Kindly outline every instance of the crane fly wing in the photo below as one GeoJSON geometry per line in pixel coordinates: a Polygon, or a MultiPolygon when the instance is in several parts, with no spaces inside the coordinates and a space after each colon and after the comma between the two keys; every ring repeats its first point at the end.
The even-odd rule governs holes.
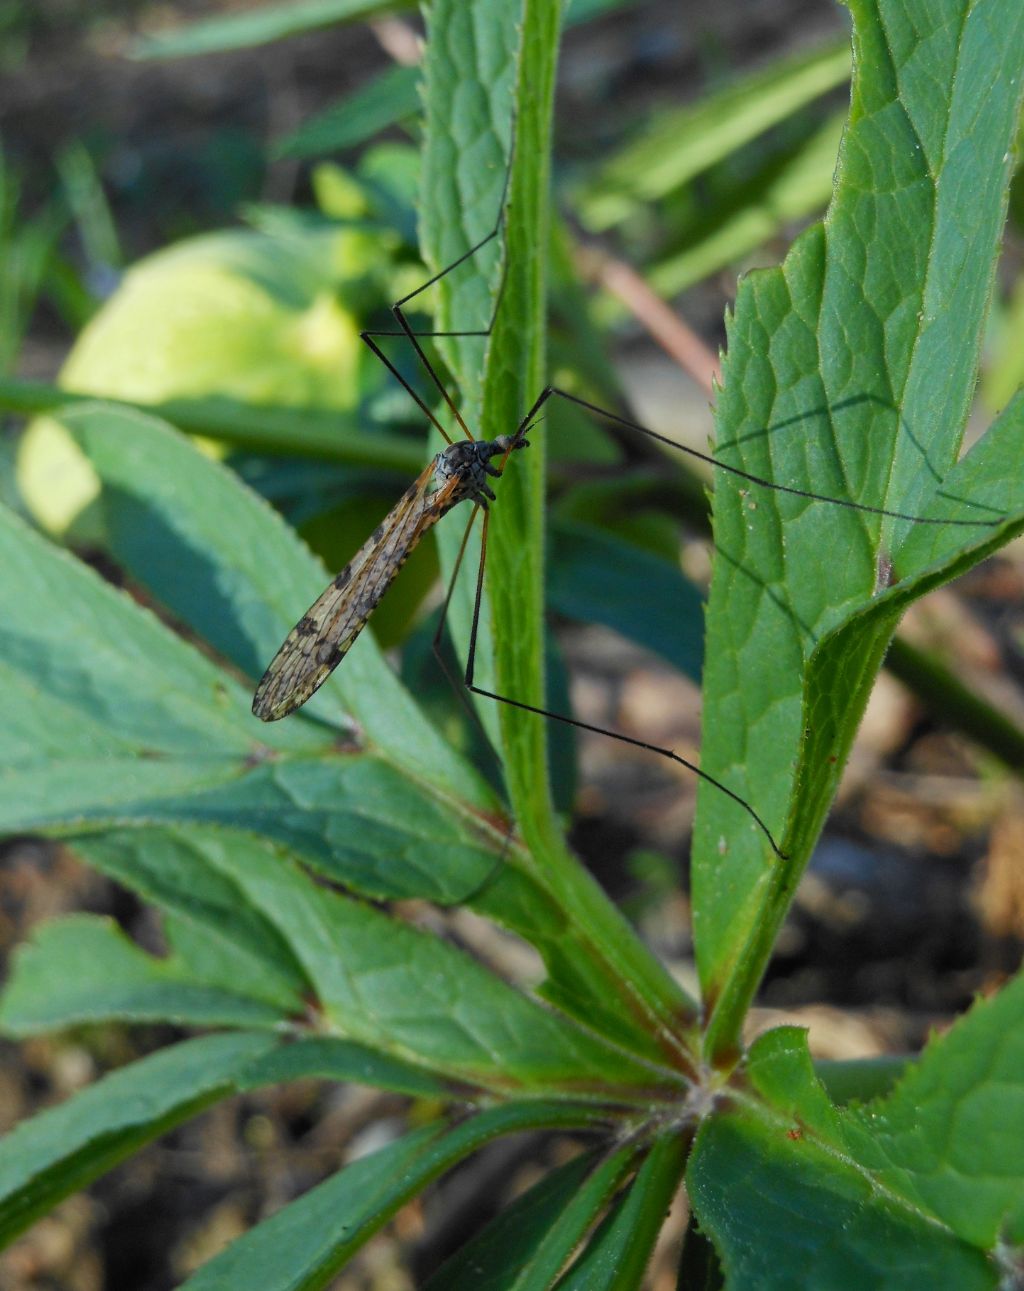
{"type": "Polygon", "coordinates": [[[429,491],[436,471],[433,461],[409,488],[345,568],[336,577],[293,628],[268,667],[255,692],[252,712],[266,722],[281,719],[303,704],[320,687],[348,651],[420,538],[452,505],[459,481],[452,477],[438,491],[429,491]]]}

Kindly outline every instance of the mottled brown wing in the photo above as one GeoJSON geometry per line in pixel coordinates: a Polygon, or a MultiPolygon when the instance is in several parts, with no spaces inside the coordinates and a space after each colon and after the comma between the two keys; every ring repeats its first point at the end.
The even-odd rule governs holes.
{"type": "Polygon", "coordinates": [[[429,492],[435,474],[432,462],[410,487],[345,568],[336,577],[293,628],[268,667],[255,692],[252,712],[266,722],[281,719],[302,705],[320,687],[347,652],[420,538],[449,508],[458,480],[453,478],[435,492],[429,492]]]}

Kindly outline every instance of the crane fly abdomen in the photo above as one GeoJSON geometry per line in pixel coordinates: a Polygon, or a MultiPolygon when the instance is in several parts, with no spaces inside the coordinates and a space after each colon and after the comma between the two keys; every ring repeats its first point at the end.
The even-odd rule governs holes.
{"type": "Polygon", "coordinates": [[[442,492],[428,493],[435,472],[433,462],[407,491],[365,543],[292,629],[267,669],[256,690],[251,711],[264,721],[278,720],[298,708],[312,696],[346,654],[420,538],[444,512],[438,507],[442,492]]]}
{"type": "Polygon", "coordinates": [[[501,472],[490,465],[489,458],[526,445],[525,440],[503,435],[492,441],[458,441],[438,453],[349,562],[290,631],[256,688],[252,708],[254,715],[265,721],[279,720],[307,702],[344,657],[421,537],[458,502],[468,499],[485,506],[494,496],[486,479],[501,472]]]}

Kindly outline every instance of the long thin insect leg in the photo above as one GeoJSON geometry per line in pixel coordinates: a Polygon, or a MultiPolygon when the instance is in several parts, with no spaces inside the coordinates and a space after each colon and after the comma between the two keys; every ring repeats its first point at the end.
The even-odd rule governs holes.
{"type": "Polygon", "coordinates": [[[475,693],[481,693],[474,684],[476,650],[483,592],[489,522],[489,515],[485,513],[481,534],[481,542],[480,557],[478,566],[469,644],[464,679],[465,687],[475,693]]]}
{"type": "MultiPolygon", "coordinates": [[[[485,329],[458,331],[413,331],[404,326],[402,330],[374,329],[361,332],[360,337],[407,391],[417,405],[448,443],[452,442],[451,438],[422,398],[376,343],[375,338],[402,338],[411,337],[420,360],[436,386],[441,390],[447,404],[454,410],[452,401],[443,387],[437,374],[415,339],[419,337],[440,338],[485,338],[490,336],[498,313],[507,277],[507,257],[503,260],[502,275],[490,321],[485,329]]],[[[462,257],[430,281],[436,281],[467,257],[462,257]]],[[[466,254],[473,254],[494,237],[493,231],[486,239],[466,254]]],[[[456,410],[455,416],[466,433],[467,438],[473,438],[456,410]]]]}
{"type": "MultiPolygon", "coordinates": [[[[528,414],[522,420],[513,440],[517,439],[550,397],[559,397],[613,423],[638,432],[758,486],[811,500],[824,502],[861,512],[921,524],[993,527],[1002,522],[1002,518],[990,520],[927,518],[780,484],[723,462],[711,455],[692,448],[557,387],[547,386],[538,397],[528,414]]],[[[499,469],[503,469],[508,456],[507,452],[499,469]]]]}
{"type": "MultiPolygon", "coordinates": [[[[490,243],[503,229],[505,221],[505,191],[503,190],[501,209],[494,226],[486,235],[454,261],[393,305],[392,310],[400,319],[404,320],[402,306],[442,279],[490,243]]],[[[409,336],[484,336],[489,335],[493,327],[507,275],[504,265],[505,259],[503,256],[503,269],[495,304],[490,321],[486,328],[473,331],[445,332],[418,332],[412,328],[403,320],[402,333],[409,336]]],[[[508,173],[505,178],[507,191],[508,173]]]]}
{"type": "MultiPolygon", "coordinates": [[[[394,364],[383,352],[374,338],[403,337],[410,340],[422,365],[452,413],[467,439],[474,438],[452,397],[429,360],[417,338],[422,337],[441,338],[488,337],[492,331],[502,297],[507,276],[507,257],[503,257],[502,274],[491,318],[485,329],[461,331],[414,331],[402,311],[401,306],[441,279],[485,246],[497,236],[504,224],[504,191],[502,205],[495,227],[480,241],[440,272],[391,307],[400,324],[401,330],[374,329],[361,332],[360,337],[403,386],[421,410],[449,444],[452,440],[429,407],[394,364]]],[[[506,177],[506,190],[508,181],[508,171],[506,177]]]]}
{"type": "MultiPolygon", "coordinates": [[[[469,538],[478,513],[483,509],[479,504],[474,506],[460,543],[441,610],[437,627],[432,640],[432,649],[437,661],[449,684],[471,719],[489,743],[489,738],[478,713],[469,700],[460,678],[453,674],[442,652],[441,643],[456,582],[467,548],[469,538]]],[[[487,512],[484,510],[484,527],[487,522],[487,512]]]]}
{"type": "MultiPolygon", "coordinates": [[[[403,327],[399,330],[377,329],[361,334],[374,337],[453,338],[487,338],[492,333],[500,307],[507,281],[508,271],[507,255],[502,257],[502,269],[491,317],[486,327],[470,330],[420,330],[411,328],[402,313],[403,327]]],[[[401,306],[438,281],[490,242],[504,228],[504,210],[495,228],[478,243],[415,291],[391,307],[392,312],[399,311],[401,306]]]]}
{"type": "MultiPolygon", "coordinates": [[[[362,331],[360,337],[377,357],[397,379],[420,409],[442,436],[449,445],[454,441],[442,425],[434,413],[396,366],[386,355],[372,338],[378,336],[388,336],[401,335],[399,333],[372,331],[362,331]]],[[[421,351],[423,361],[434,380],[438,383],[438,378],[421,351]]]]}
{"type": "MultiPolygon", "coordinates": [[[[401,307],[442,279],[453,270],[468,260],[498,235],[504,226],[508,193],[511,179],[512,164],[515,153],[514,131],[515,125],[513,121],[513,138],[510,144],[509,154],[497,216],[492,230],[454,261],[394,304],[393,311],[400,315],[401,307]]],[[[409,335],[489,335],[493,327],[505,282],[506,272],[504,267],[491,319],[485,331],[481,332],[451,333],[413,333],[403,320],[403,332],[409,335]]],[[[507,255],[502,262],[507,268],[507,255]]]]}
{"type": "Polygon", "coordinates": [[[655,440],[682,451],[690,456],[728,472],[758,486],[811,500],[826,502],[850,509],[889,518],[922,524],[982,527],[994,527],[1001,523],[1003,519],[985,520],[927,518],[780,484],[724,463],[710,454],[689,447],[557,387],[547,387],[534,405],[534,411],[550,397],[557,396],[613,423],[641,433],[655,440]]]}
{"type": "Polygon", "coordinates": [[[477,685],[474,680],[478,627],[482,605],[489,513],[485,512],[481,537],[481,558],[478,566],[468,654],[464,678],[466,688],[473,693],[543,717],[558,721],[575,728],[607,736],[632,746],[661,755],[681,765],[720,790],[745,810],[763,832],[776,855],[785,861],[789,856],[780,849],[767,825],[749,803],[719,780],[672,750],[556,712],[502,695],[477,685]]]}
{"type": "MultiPolygon", "coordinates": [[[[490,320],[486,328],[481,330],[448,332],[418,332],[412,328],[405,315],[402,307],[475,255],[501,233],[505,223],[506,205],[514,153],[513,143],[506,170],[498,211],[493,228],[482,238],[450,264],[394,304],[391,308],[403,335],[408,338],[421,362],[467,439],[474,438],[452,397],[427,358],[418,338],[430,336],[489,336],[493,328],[504,291],[507,275],[507,255],[503,255],[501,277],[490,320]]],[[[378,336],[385,333],[375,332],[378,336]]]]}
{"type": "Polygon", "coordinates": [[[469,330],[423,330],[413,329],[405,317],[402,307],[425,290],[439,281],[491,242],[505,228],[505,204],[510,168],[506,175],[501,206],[494,228],[479,241],[454,261],[390,307],[402,325],[400,330],[377,329],[363,333],[363,337],[406,337],[412,339],[415,346],[415,338],[485,338],[491,335],[499,311],[507,280],[508,270],[508,255],[502,256],[502,269],[491,317],[486,327],[469,330]]]}
{"type": "MultiPolygon", "coordinates": [[[[766,824],[750,804],[719,780],[672,750],[507,696],[478,686],[474,679],[478,629],[482,605],[489,515],[485,513],[481,538],[481,554],[478,569],[468,654],[464,678],[467,689],[474,693],[508,705],[576,728],[611,737],[635,747],[659,754],[685,767],[721,791],[744,809],[764,833],[775,853],[782,859],[787,859],[766,824]]],[[[513,444],[520,442],[537,419],[541,409],[551,397],[560,397],[612,422],[643,433],[658,441],[681,448],[689,454],[760,486],[815,500],[835,503],[852,509],[899,519],[928,523],[947,523],[940,520],[932,520],[781,485],[719,462],[713,456],[686,447],[639,424],[556,387],[546,387],[520,422],[512,439],[513,444]]],[[[511,451],[511,446],[496,470],[499,475],[503,471],[511,451]]],[[[954,521],[949,523],[991,525],[991,521],[954,521]]]]}
{"type": "Polygon", "coordinates": [[[506,206],[514,154],[515,123],[513,119],[513,133],[498,212],[493,228],[486,235],[450,264],[395,303],[391,308],[400,326],[400,330],[374,329],[360,332],[361,338],[406,390],[417,405],[449,444],[453,441],[422,398],[380,348],[375,338],[402,337],[410,340],[422,365],[468,439],[474,438],[446,388],[424,352],[417,337],[446,338],[489,337],[493,329],[507,281],[508,257],[503,254],[501,276],[490,320],[485,328],[461,331],[417,331],[411,327],[401,308],[468,260],[499,235],[505,225],[506,206]]]}
{"type": "MultiPolygon", "coordinates": [[[[469,537],[477,515],[483,508],[478,504],[473,510],[462,537],[432,643],[433,653],[450,687],[482,736],[486,745],[493,755],[496,767],[500,770],[500,760],[491,745],[490,738],[478,713],[470,701],[466,688],[449,667],[441,648],[441,642],[457,578],[467,549],[469,537]]],[[[468,904],[489,885],[494,876],[501,868],[510,849],[515,829],[515,820],[510,810],[508,825],[498,854],[492,867],[476,887],[459,900],[459,904],[468,904]]],[[[487,511],[484,509],[484,525],[487,521],[487,511]]]]}

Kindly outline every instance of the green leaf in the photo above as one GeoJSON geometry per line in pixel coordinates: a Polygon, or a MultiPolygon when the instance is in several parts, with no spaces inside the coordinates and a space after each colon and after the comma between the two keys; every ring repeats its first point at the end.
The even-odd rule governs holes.
{"type": "Polygon", "coordinates": [[[419,87],[420,73],[417,67],[394,66],[367,83],[354,93],[304,122],[300,127],[276,142],[272,154],[281,157],[309,158],[351,147],[364,142],[383,129],[405,118],[416,115],[420,108],[419,87]]]}
{"type": "Polygon", "coordinates": [[[373,755],[343,757],[326,750],[322,755],[257,765],[184,757],[180,763],[136,757],[71,760],[40,768],[38,774],[10,774],[3,783],[2,818],[13,829],[46,829],[57,834],[86,820],[109,824],[198,823],[225,826],[283,844],[327,876],[377,898],[421,897],[448,906],[474,893],[495,874],[504,837],[496,828],[479,828],[457,800],[443,801],[373,755]]]}
{"type": "Polygon", "coordinates": [[[674,1195],[679,1187],[689,1141],[678,1129],[672,1129],[654,1144],[624,1196],[611,1210],[581,1256],[558,1286],[560,1291],[628,1291],[642,1285],[644,1274],[674,1195]]]}
{"type": "Polygon", "coordinates": [[[189,1291],[237,1291],[240,1287],[257,1286],[263,1291],[323,1288],[348,1259],[405,1203],[439,1175],[495,1137],[520,1130],[585,1125],[578,1109],[536,1103],[489,1110],[452,1129],[440,1124],[427,1125],[376,1153],[362,1158],[283,1209],[213,1259],[183,1285],[189,1291]]]}
{"type": "Polygon", "coordinates": [[[237,1074],[278,1042],[262,1034],[230,1034],[195,1039],[173,1046],[109,1075],[59,1106],[24,1122],[0,1141],[0,1242],[6,1244],[37,1217],[154,1138],[232,1092],[237,1074]]]}
{"type": "Polygon", "coordinates": [[[837,1114],[815,1072],[808,1048],[807,1030],[792,1026],[774,1028],[758,1037],[750,1049],[746,1065],[751,1083],[761,1097],[792,1124],[802,1130],[812,1130],[823,1140],[837,1144],[841,1137],[837,1114]]]}
{"type": "Polygon", "coordinates": [[[367,1046],[341,1039],[325,1037],[301,1039],[273,1050],[253,1061],[240,1075],[237,1082],[239,1090],[255,1089],[267,1085],[306,1079],[356,1083],[417,1097],[448,1098],[454,1093],[450,1084],[410,1064],[401,1062],[367,1046]]]}
{"type": "MultiPolygon", "coordinates": [[[[153,417],[118,413],[102,406],[64,416],[96,470],[102,486],[100,501],[109,553],[160,601],[251,676],[258,676],[302,611],[317,597],[332,576],[278,515],[233,476],[153,417]]],[[[318,715],[344,726],[349,714],[358,721],[374,744],[417,779],[482,800],[479,777],[461,763],[422,716],[376,649],[371,635],[364,632],[336,674],[295,720],[273,724],[258,723],[246,712],[243,725],[251,740],[275,747],[283,731],[306,731],[305,746],[323,751],[332,738],[325,731],[312,741],[308,715],[318,715]]]]}
{"type": "MultiPolygon", "coordinates": [[[[377,895],[422,895],[449,902],[478,887],[491,873],[503,839],[480,819],[488,792],[423,719],[364,633],[334,684],[320,696],[319,711],[344,722],[339,695],[365,731],[352,751],[339,751],[333,727],[301,718],[267,727],[250,715],[251,693],[130,601],[5,513],[0,514],[0,550],[10,574],[4,581],[3,664],[9,714],[0,738],[8,773],[0,781],[0,829],[41,829],[78,820],[207,821],[255,830],[288,843],[325,869],[377,895]],[[359,741],[374,750],[360,755],[359,741]]],[[[234,477],[149,418],[93,408],[72,418],[104,481],[102,503],[111,549],[120,561],[254,673],[272,654],[299,613],[320,591],[329,576],[268,507],[241,487],[234,477]]]]}
{"type": "Polygon", "coordinates": [[[649,284],[662,297],[671,297],[750,255],[754,250],[789,232],[793,227],[824,208],[833,193],[835,160],[842,134],[842,115],[833,115],[772,171],[760,175],[748,186],[728,190],[713,209],[701,212],[701,219],[683,227],[679,245],[655,260],[644,275],[649,284]]]}
{"type": "MultiPolygon", "coordinates": [[[[514,113],[515,141],[504,234],[505,285],[489,346],[465,340],[452,347],[451,363],[458,377],[460,401],[471,427],[485,437],[512,432],[543,386],[546,314],[538,246],[547,246],[551,98],[559,30],[558,7],[529,1],[466,4],[445,0],[432,9],[431,38],[424,68],[427,123],[422,180],[422,254],[435,271],[453,262],[493,227],[500,208],[514,113]]],[[[543,704],[542,539],[543,436],[537,436],[532,448],[509,463],[495,508],[488,557],[487,593],[503,602],[495,629],[502,641],[502,661],[490,685],[488,634],[481,641],[479,683],[529,702],[543,704]]],[[[497,712],[511,796],[524,823],[552,829],[543,723],[504,705],[497,712]]],[[[445,331],[483,326],[493,311],[503,250],[496,239],[473,259],[473,272],[457,271],[442,281],[437,326],[445,331]]],[[[453,606],[450,617],[461,654],[466,648],[471,589],[467,578],[463,602],[453,606]]],[[[481,712],[492,731],[493,706],[484,701],[481,712]]],[[[457,535],[441,534],[442,559],[457,535]]],[[[472,549],[467,559],[471,569],[478,555],[472,549]]]]}
{"type": "Polygon", "coordinates": [[[698,589],[683,576],[678,566],[594,526],[560,522],[552,530],[548,560],[547,595],[551,608],[568,617],[588,623],[600,623],[661,656],[699,684],[702,666],[703,601],[698,589]]]}
{"type": "MultiPolygon", "coordinates": [[[[0,829],[70,829],[85,821],[142,825],[215,824],[282,842],[324,872],[372,896],[420,896],[448,904],[472,892],[493,917],[534,940],[561,977],[560,996],[584,1017],[616,1018],[646,1053],[652,1048],[615,970],[611,985],[540,886],[543,875],[526,878],[520,848],[506,846],[505,827],[488,816],[489,792],[428,724],[364,635],[314,705],[332,724],[302,716],[269,726],[252,719],[250,692],[93,574],[43,541],[6,513],[0,513],[0,546],[12,575],[4,583],[8,717],[0,736],[7,773],[0,781],[0,829]],[[339,747],[337,732],[350,711],[362,729],[339,747]]],[[[329,576],[274,513],[219,466],[150,416],[93,406],[69,417],[103,484],[99,504],[111,555],[183,621],[214,637],[246,669],[257,671],[329,576]]],[[[183,914],[165,885],[151,893],[183,914]]],[[[177,927],[174,937],[190,936],[194,954],[201,934],[177,927]]],[[[204,959],[215,953],[207,937],[204,959]]]]}
{"type": "Polygon", "coordinates": [[[245,898],[284,938],[312,985],[327,1027],[374,1050],[426,1066],[465,1082],[493,1089],[527,1089],[535,1094],[568,1083],[580,1094],[612,1085],[616,1097],[633,1098],[635,1091],[677,1083],[674,1074],[638,1063],[522,995],[455,948],[366,905],[325,890],[270,849],[255,843],[244,850],[240,843],[218,857],[218,866],[237,886],[245,898]]]}
{"type": "Polygon", "coordinates": [[[75,391],[144,400],[225,393],[251,402],[352,410],[358,398],[357,374],[371,361],[358,342],[359,323],[338,291],[352,275],[345,273],[346,256],[368,251],[360,229],[324,221],[297,229],[284,226],[271,231],[241,228],[215,231],[177,241],[135,262],[77,341],[61,370],[61,384],[75,391]],[[141,361],[146,353],[139,331],[149,332],[161,351],[141,361]]]}
{"type": "MultiPolygon", "coordinates": [[[[363,198],[354,217],[338,222],[270,207],[261,212],[262,229],[225,230],[185,239],[136,262],[76,341],[60,372],[61,385],[74,391],[174,408],[177,400],[185,416],[206,418],[242,444],[281,447],[281,438],[289,431],[298,451],[323,441],[323,410],[338,409],[342,433],[327,449],[335,457],[340,445],[368,447],[372,440],[361,405],[370,403],[386,378],[383,370],[359,339],[360,310],[366,310],[394,268],[394,226],[387,216],[375,226],[365,218],[367,201],[363,198]],[[230,412],[248,404],[273,404],[275,415],[252,432],[230,412]],[[305,416],[281,412],[289,407],[319,409],[321,421],[307,428],[305,416]]],[[[79,516],[94,492],[95,479],[51,419],[32,423],[19,443],[18,480],[30,509],[49,531],[63,533],[71,526],[88,541],[88,515],[79,516]]]]}
{"type": "Polygon", "coordinates": [[[710,1232],[731,1277],[760,1286],[833,1287],[996,1286],[999,1265],[1009,1270],[1024,1233],[1024,1173],[1018,1148],[1024,1128],[1024,1025],[1024,978],[1018,978],[993,999],[980,1002],[944,1036],[931,1042],[918,1064],[908,1067],[892,1092],[866,1105],[838,1112],[814,1076],[803,1031],[782,1027],[759,1038],[748,1057],[747,1083],[765,1102],[739,1098],[724,1116],[708,1121],[700,1132],[688,1180],[702,1226],[710,1232]]]}
{"type": "Polygon", "coordinates": [[[271,5],[237,14],[214,18],[192,24],[179,31],[170,31],[138,41],[133,52],[139,58],[173,58],[259,46],[302,33],[319,30],[346,22],[361,21],[380,13],[413,6],[400,0],[294,0],[287,4],[271,5]]]}
{"type": "Polygon", "coordinates": [[[227,830],[190,825],[177,828],[136,827],[66,835],[67,840],[89,865],[166,911],[165,932],[177,958],[197,980],[230,990],[245,981],[246,993],[273,1004],[288,1015],[300,1013],[311,985],[287,944],[274,927],[248,900],[232,876],[258,844],[250,837],[227,830]],[[224,859],[238,849],[239,858],[233,865],[224,859]]]}
{"type": "Polygon", "coordinates": [[[739,1109],[708,1120],[700,1131],[687,1176],[688,1191],[703,1231],[710,1235],[721,1258],[728,1286],[757,1287],[759,1291],[918,1291],[922,1286],[955,1287],[959,1291],[996,1291],[998,1273],[983,1253],[966,1245],[927,1217],[904,1206],[873,1186],[872,1179],[843,1160],[832,1147],[821,1147],[806,1136],[791,1138],[785,1125],[739,1109]]]}
{"type": "MultiPolygon", "coordinates": [[[[104,406],[161,416],[186,434],[202,436],[255,451],[283,453],[398,471],[412,475],[422,467],[422,450],[406,436],[375,427],[369,432],[364,417],[342,412],[251,405],[221,395],[202,398],[163,400],[141,407],[128,401],[103,399],[104,406]]],[[[8,411],[29,414],[96,405],[96,398],[44,383],[8,377],[0,380],[0,406],[8,411]]]]}
{"type": "Polygon", "coordinates": [[[275,1027],[286,1019],[280,1009],[250,995],[242,981],[233,992],[195,981],[187,964],[157,959],[138,948],[112,921],[85,914],[48,922],[35,931],[31,940],[18,949],[0,1009],[0,1026],[11,1035],[24,1036],[76,1024],[110,1020],[165,1021],[194,1026],[275,1027]]]}
{"type": "MultiPolygon", "coordinates": [[[[808,662],[805,684],[806,701],[813,718],[804,742],[821,750],[834,749],[841,738],[852,739],[851,713],[843,707],[854,691],[837,689],[836,678],[859,678],[862,687],[871,679],[902,611],[917,598],[972,567],[1024,530],[1024,490],[1015,468],[1024,424],[1024,397],[1019,397],[974,448],[946,477],[934,501],[922,514],[947,514],[951,498],[966,502],[982,514],[1017,515],[998,527],[977,531],[986,536],[965,546],[962,531],[943,526],[920,526],[909,534],[900,552],[900,565],[908,571],[897,585],[875,597],[874,602],[823,639],[808,662]]],[[[769,914],[754,932],[754,942],[743,952],[732,986],[739,994],[751,989],[787,901],[784,886],[789,881],[784,873],[774,876],[780,886],[762,892],[769,914]]],[[[798,835],[793,855],[805,854],[814,841],[810,831],[818,828],[814,811],[823,812],[834,791],[834,765],[823,752],[818,758],[808,755],[802,790],[804,837],[798,835]]]]}
{"type": "MultiPolygon", "coordinates": [[[[516,0],[463,4],[443,0],[431,10],[423,72],[426,124],[421,174],[420,253],[434,274],[453,264],[491,231],[500,213],[515,113],[523,5],[516,0]]],[[[516,210],[513,174],[503,248],[498,237],[479,250],[467,264],[452,271],[439,283],[434,328],[446,331],[486,328],[497,304],[502,259],[509,254],[510,224],[516,210]]],[[[489,343],[477,338],[443,341],[445,359],[455,375],[463,418],[474,436],[489,437],[514,430],[522,411],[517,402],[506,405],[501,427],[482,422],[483,384],[495,341],[489,343]]],[[[466,659],[472,610],[472,572],[480,561],[479,523],[465,557],[464,577],[457,583],[447,619],[460,658],[466,659]]],[[[492,690],[493,648],[489,604],[485,602],[477,653],[478,683],[492,690]]],[[[438,529],[438,544],[445,576],[451,577],[463,524],[455,534],[448,525],[438,529]]],[[[484,700],[476,705],[492,743],[500,748],[499,715],[494,704],[484,700]]],[[[536,183],[537,149],[517,142],[513,168],[530,168],[536,183]]],[[[501,499],[517,483],[521,461],[514,462],[501,482],[501,499]]],[[[498,317],[504,316],[513,299],[506,281],[498,317]]],[[[520,314],[526,327],[535,321],[520,314]]]]}
{"type": "MultiPolygon", "coordinates": [[[[423,256],[435,274],[454,262],[495,226],[506,173],[510,179],[505,221],[504,289],[488,345],[476,339],[451,344],[447,359],[458,380],[459,404],[474,431],[488,438],[513,431],[544,388],[545,287],[543,276],[548,235],[551,100],[559,31],[557,7],[540,0],[440,0],[433,6],[424,72],[427,124],[422,174],[421,239],[423,256]],[[505,159],[513,109],[509,88],[514,90],[515,147],[510,174],[505,159]]],[[[479,712],[490,733],[498,726],[510,800],[539,879],[574,916],[575,967],[563,998],[579,1003],[582,989],[599,1015],[618,1014],[624,1034],[676,1025],[689,1006],[676,984],[634,936],[625,920],[566,851],[548,791],[545,721],[532,713],[482,700],[479,712]]],[[[510,460],[492,510],[485,587],[493,613],[493,634],[486,602],[477,656],[477,684],[527,704],[544,705],[543,577],[544,433],[540,426],[527,449],[510,460]],[[488,667],[492,638],[496,649],[494,672],[488,667]]],[[[441,281],[436,327],[445,331],[481,328],[491,316],[499,282],[501,250],[497,240],[441,281]]],[[[465,658],[477,549],[471,544],[448,616],[459,655],[465,658]]],[[[439,525],[439,548],[450,569],[461,533],[439,525]]]]}
{"type": "MultiPolygon", "coordinates": [[[[100,764],[142,755],[152,760],[138,771],[142,782],[153,769],[169,782],[173,755],[202,749],[208,761],[248,757],[254,747],[238,721],[247,706],[243,688],[130,601],[5,510],[0,513],[0,559],[5,570],[0,660],[8,706],[2,733],[5,766],[11,769],[0,784],[3,794],[0,828],[15,829],[45,811],[47,796],[36,778],[43,767],[81,762],[83,775],[94,765],[99,784],[114,778],[100,764]]],[[[181,762],[176,771],[181,782],[204,778],[194,765],[181,762]]],[[[286,739],[295,748],[309,747],[309,737],[294,729],[286,739]]],[[[129,787],[121,783],[110,785],[111,796],[120,797],[129,787]]]]}
{"type": "MultiPolygon", "coordinates": [[[[648,1084],[665,1078],[664,1069],[642,1068],[609,1056],[608,1052],[437,941],[361,905],[326,895],[265,842],[236,831],[190,825],[175,829],[135,828],[70,834],[70,842],[93,866],[173,914],[167,933],[174,954],[170,961],[154,961],[102,926],[91,934],[115,980],[102,984],[102,973],[89,967],[90,942],[80,928],[67,950],[53,929],[45,932],[45,948],[25,954],[4,1014],[11,1029],[25,1030],[112,1015],[184,1018],[248,1025],[302,1015],[313,996],[337,1028],[382,1053],[406,1053],[418,1062],[439,1062],[439,1069],[467,1082],[481,1070],[489,1082],[507,1057],[526,1084],[550,1061],[571,1064],[579,1075],[648,1084]],[[446,1010],[464,993],[471,995],[455,1027],[446,1010]],[[550,1047],[534,1067],[534,1028],[550,1047]],[[82,972],[66,968],[72,949],[85,962],[82,972]],[[418,1001],[414,1016],[407,1016],[407,1002],[418,1001]],[[466,1032],[461,1048],[453,1037],[466,1032]]],[[[506,919],[533,930],[541,948],[573,955],[559,919],[544,907],[541,893],[518,891],[514,873],[506,868],[493,885],[493,898],[506,919]]],[[[591,1010],[590,1026],[604,1021],[614,1035],[622,1029],[591,1010]]]]}
{"type": "Polygon", "coordinates": [[[965,1241],[991,1251],[999,1242],[1019,1248],[1024,1241],[1024,1174],[1020,1146],[1024,1138],[1024,978],[1018,977],[995,997],[980,1001],[941,1038],[932,1039],[919,1063],[909,1069],[889,1096],[848,1112],[842,1122],[848,1147],[883,1186],[930,1214],[965,1241]]]}
{"type": "Polygon", "coordinates": [[[844,83],[850,75],[850,47],[845,39],[776,62],[764,71],[740,78],[720,91],[702,96],[695,106],[658,113],[643,134],[605,163],[597,180],[581,195],[580,212],[585,223],[594,230],[604,230],[635,213],[640,207],[662,198],[825,93],[844,83]]]}
{"type": "Polygon", "coordinates": [[[542,1239],[522,1264],[517,1277],[508,1285],[518,1291],[542,1291],[554,1285],[555,1280],[596,1220],[635,1161],[636,1150],[634,1145],[627,1145],[609,1153],[594,1169],[567,1203],[554,1217],[542,1239]]]}
{"type": "Polygon", "coordinates": [[[442,1265],[423,1287],[421,1291],[506,1291],[514,1285],[524,1265],[528,1265],[550,1229],[553,1219],[567,1207],[599,1160],[598,1153],[583,1153],[551,1172],[511,1203],[442,1265]]]}
{"type": "Polygon", "coordinates": [[[879,664],[900,613],[911,600],[977,561],[1022,527],[1024,483],[1015,468],[1014,427],[993,427],[991,452],[1005,479],[993,493],[976,466],[951,472],[973,389],[979,340],[1005,203],[1008,147],[1016,120],[1024,46],[1024,13],[1009,0],[988,0],[954,9],[859,0],[855,7],[858,69],[833,204],[826,225],[812,228],[794,245],[782,269],[751,275],[740,287],[718,413],[718,455],[735,466],[785,485],[901,512],[981,523],[974,527],[942,526],[925,538],[908,524],[749,487],[720,473],[715,492],[716,565],[709,604],[704,710],[715,715],[703,734],[702,766],[752,805],[790,857],[775,858],[756,824],[711,785],[700,786],[695,873],[695,931],[702,984],[715,1009],[709,1042],[715,1051],[732,1045],[830,801],[879,664]],[[886,592],[877,580],[890,559],[896,584],[886,592]],[[944,563],[926,569],[921,544],[944,563]],[[984,527],[998,514],[1009,517],[1001,529],[984,527]]]}
{"type": "Polygon", "coordinates": [[[488,1291],[543,1291],[555,1285],[559,1274],[635,1161],[636,1149],[631,1145],[609,1153],[602,1161],[593,1154],[576,1159],[524,1195],[455,1255],[427,1284],[435,1290],[486,1287],[488,1291]],[[481,1269],[487,1270],[481,1281],[481,1269]]]}

